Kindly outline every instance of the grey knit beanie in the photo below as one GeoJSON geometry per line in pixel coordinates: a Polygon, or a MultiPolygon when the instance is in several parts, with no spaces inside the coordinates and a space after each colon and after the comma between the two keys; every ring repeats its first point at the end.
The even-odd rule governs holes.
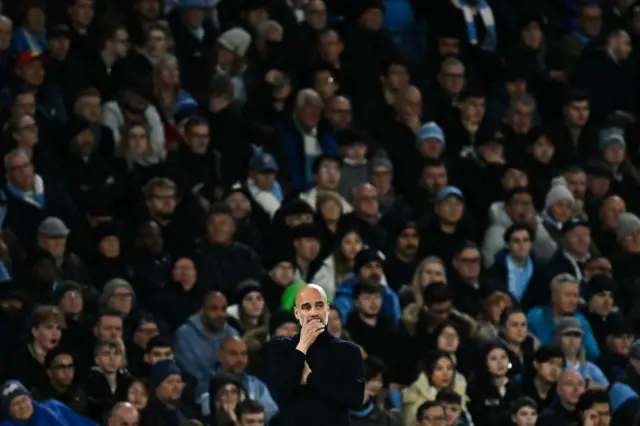
{"type": "Polygon", "coordinates": [[[640,231],[640,219],[635,215],[631,213],[626,212],[619,215],[619,223],[615,231],[616,235],[617,242],[620,243],[628,236],[637,231],[640,231]]]}
{"type": "Polygon", "coordinates": [[[124,287],[128,288],[132,293],[133,297],[132,302],[134,306],[136,302],[136,297],[135,292],[133,288],[128,281],[121,278],[116,278],[109,281],[104,287],[100,296],[99,300],[99,304],[104,307],[104,306],[108,305],[109,300],[115,291],[115,290],[119,288],[124,287]]]}
{"type": "Polygon", "coordinates": [[[549,208],[559,201],[568,201],[575,204],[575,199],[572,193],[567,186],[567,185],[559,181],[557,184],[551,187],[546,196],[545,201],[545,209],[549,208]]]}

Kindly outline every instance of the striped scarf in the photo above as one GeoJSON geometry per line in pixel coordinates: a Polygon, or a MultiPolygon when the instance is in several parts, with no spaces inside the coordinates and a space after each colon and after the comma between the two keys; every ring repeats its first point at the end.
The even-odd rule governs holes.
{"type": "Polygon", "coordinates": [[[462,12],[465,20],[468,38],[470,43],[475,46],[479,44],[477,28],[476,27],[475,16],[478,12],[487,30],[485,38],[480,46],[483,50],[495,52],[497,47],[497,38],[494,15],[488,3],[484,0],[479,0],[477,6],[472,6],[468,5],[467,0],[452,0],[452,4],[462,12]]]}

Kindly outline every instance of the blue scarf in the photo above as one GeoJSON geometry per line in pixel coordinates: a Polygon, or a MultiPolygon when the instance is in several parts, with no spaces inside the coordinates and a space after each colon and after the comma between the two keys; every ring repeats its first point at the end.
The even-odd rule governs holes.
{"type": "Polygon", "coordinates": [[[357,417],[361,417],[359,418],[365,417],[371,413],[373,411],[374,407],[373,403],[369,402],[368,406],[360,410],[350,410],[350,415],[357,417]]]}
{"type": "Polygon", "coordinates": [[[12,183],[7,184],[7,189],[10,194],[19,199],[40,209],[44,209],[45,205],[45,196],[43,183],[41,178],[36,174],[36,180],[33,191],[35,192],[33,198],[26,197],[24,193],[11,184],[12,183]]]}
{"type": "Polygon", "coordinates": [[[488,3],[484,0],[479,0],[477,6],[470,6],[466,0],[452,0],[453,5],[457,7],[461,10],[466,23],[467,34],[470,44],[475,45],[479,45],[478,33],[475,18],[476,12],[478,13],[486,28],[487,33],[480,47],[485,51],[495,52],[497,48],[497,38],[494,15],[488,3]]]}

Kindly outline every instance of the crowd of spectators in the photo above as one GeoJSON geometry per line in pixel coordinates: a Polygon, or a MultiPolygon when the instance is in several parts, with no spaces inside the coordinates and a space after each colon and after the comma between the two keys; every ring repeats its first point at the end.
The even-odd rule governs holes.
{"type": "Polygon", "coordinates": [[[350,407],[353,426],[640,426],[640,247],[640,1],[624,0],[0,0],[0,169],[0,425],[113,426],[278,426],[280,398],[267,364],[273,339],[295,335],[300,328],[294,312],[296,292],[308,282],[323,287],[332,306],[327,331],[362,347],[367,389],[361,407],[350,407]]]}

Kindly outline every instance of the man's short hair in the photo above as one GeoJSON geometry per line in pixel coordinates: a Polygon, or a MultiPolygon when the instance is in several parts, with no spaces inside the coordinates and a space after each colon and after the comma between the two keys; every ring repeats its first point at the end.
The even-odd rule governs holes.
{"type": "Polygon", "coordinates": [[[153,349],[158,348],[171,348],[173,351],[173,346],[172,342],[168,339],[162,336],[155,336],[149,340],[145,353],[151,353],[153,349]]]}
{"type": "Polygon", "coordinates": [[[117,317],[123,320],[123,318],[122,314],[117,311],[111,309],[107,309],[100,312],[96,319],[95,325],[98,326],[100,325],[102,318],[107,317],[117,317]]]}
{"type": "Polygon", "coordinates": [[[597,390],[591,389],[584,392],[580,397],[578,402],[576,406],[576,411],[581,413],[592,408],[596,404],[609,404],[609,400],[607,391],[603,390],[597,390]]]}
{"type": "Polygon", "coordinates": [[[44,305],[36,308],[32,311],[29,320],[29,324],[31,328],[37,328],[41,325],[51,322],[55,323],[62,328],[66,328],[66,321],[65,317],[59,309],[55,306],[44,305]]]}
{"type": "Polygon", "coordinates": [[[504,241],[507,245],[510,241],[510,239],[515,232],[524,231],[528,232],[530,239],[533,239],[533,232],[531,228],[528,224],[524,223],[514,223],[508,227],[503,236],[504,241]]]}
{"type": "Polygon", "coordinates": [[[175,183],[171,179],[163,177],[155,177],[150,180],[142,189],[144,195],[146,199],[150,199],[153,195],[156,189],[162,188],[163,189],[168,189],[173,190],[177,193],[177,187],[175,183]]]}
{"type": "Polygon", "coordinates": [[[515,197],[517,195],[524,194],[531,195],[531,193],[527,188],[521,187],[516,187],[508,190],[505,195],[505,201],[504,199],[505,204],[509,204],[515,197]]]}
{"type": "Polygon", "coordinates": [[[423,302],[425,306],[432,305],[438,303],[449,302],[453,300],[453,294],[451,289],[448,285],[443,282],[433,282],[423,290],[423,302]]]}
{"type": "Polygon", "coordinates": [[[25,87],[21,87],[11,92],[11,104],[14,105],[19,96],[26,95],[31,95],[36,96],[36,91],[31,88],[25,87]]]}
{"type": "Polygon", "coordinates": [[[352,297],[355,301],[361,294],[382,294],[383,289],[382,285],[374,281],[367,279],[358,279],[353,289],[352,297]]]}
{"type": "Polygon", "coordinates": [[[444,413],[444,407],[441,402],[437,401],[427,401],[422,404],[419,407],[416,414],[417,421],[420,422],[424,420],[424,413],[429,409],[433,407],[440,407],[443,411],[443,415],[444,413]]]}
{"type": "Polygon", "coordinates": [[[555,291],[559,289],[562,284],[566,283],[575,284],[579,284],[579,281],[572,275],[568,273],[557,274],[551,281],[550,284],[551,291],[555,291]]]}
{"type": "Polygon", "coordinates": [[[193,127],[200,126],[209,126],[209,122],[206,118],[199,116],[195,115],[187,119],[184,129],[185,129],[185,133],[188,133],[193,127]]]}
{"type": "Polygon", "coordinates": [[[118,355],[123,355],[122,346],[116,341],[98,341],[94,346],[94,356],[98,356],[101,351],[105,350],[114,351],[118,355]]]}
{"type": "Polygon", "coordinates": [[[115,38],[118,31],[124,29],[126,29],[124,25],[120,23],[108,22],[102,28],[100,35],[100,47],[103,49],[107,41],[111,41],[115,38]]]}
{"type": "Polygon", "coordinates": [[[76,101],[83,97],[96,97],[101,98],[101,94],[97,88],[93,87],[88,87],[81,90],[76,93],[75,101],[76,101]]]}
{"type": "Polygon", "coordinates": [[[252,399],[246,399],[239,403],[236,408],[236,414],[237,418],[241,421],[242,416],[245,414],[257,414],[264,413],[265,411],[264,407],[258,402],[252,399]]]}
{"type": "Polygon", "coordinates": [[[581,90],[577,89],[572,89],[574,90],[570,90],[566,97],[564,105],[567,106],[571,104],[571,103],[578,102],[588,101],[589,99],[587,93],[581,90]]]}
{"type": "Polygon", "coordinates": [[[50,369],[53,363],[58,356],[63,355],[69,355],[73,360],[73,351],[66,347],[59,345],[46,353],[43,365],[46,369],[50,369]]]}
{"type": "Polygon", "coordinates": [[[467,240],[460,244],[457,248],[455,253],[455,257],[456,256],[460,255],[463,251],[469,249],[480,250],[478,244],[472,241],[468,240],[467,240]]]}

